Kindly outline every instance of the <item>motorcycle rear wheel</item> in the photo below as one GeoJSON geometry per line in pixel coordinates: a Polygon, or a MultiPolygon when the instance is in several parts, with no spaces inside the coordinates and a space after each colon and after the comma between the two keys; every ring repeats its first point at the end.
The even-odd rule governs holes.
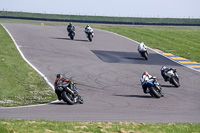
{"type": "Polygon", "coordinates": [[[150,87],[150,91],[152,95],[156,98],[160,98],[161,97],[160,90],[159,90],[155,87],[151,86],[153,87],[150,87]]]}
{"type": "Polygon", "coordinates": [[[171,82],[175,87],[179,87],[180,85],[179,81],[177,77],[173,77],[171,78],[171,82]]]}
{"type": "Polygon", "coordinates": [[[148,56],[146,51],[144,54],[145,61],[146,60],[148,60],[148,56]]]}
{"type": "Polygon", "coordinates": [[[63,91],[62,94],[63,101],[69,103],[67,104],[71,105],[75,104],[75,99],[73,95],[74,94],[71,94],[65,91],[63,91]]]}

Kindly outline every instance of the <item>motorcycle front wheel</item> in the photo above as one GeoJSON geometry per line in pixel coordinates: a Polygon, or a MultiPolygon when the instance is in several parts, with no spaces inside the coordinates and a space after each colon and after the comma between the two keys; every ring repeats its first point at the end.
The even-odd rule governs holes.
{"type": "Polygon", "coordinates": [[[84,101],[81,97],[80,95],[79,98],[79,103],[82,104],[84,103],[84,101]]]}
{"type": "Polygon", "coordinates": [[[70,38],[72,40],[74,40],[74,37],[71,33],[70,38]]]}
{"type": "Polygon", "coordinates": [[[88,38],[91,43],[92,40],[92,34],[89,33],[88,38]]]}

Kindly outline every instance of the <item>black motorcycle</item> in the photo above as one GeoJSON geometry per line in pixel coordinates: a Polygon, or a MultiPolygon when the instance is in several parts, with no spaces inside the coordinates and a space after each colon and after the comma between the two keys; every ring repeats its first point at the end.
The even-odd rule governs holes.
{"type": "Polygon", "coordinates": [[[176,87],[179,87],[180,85],[179,81],[179,77],[177,73],[176,69],[172,68],[171,67],[168,71],[164,70],[161,71],[161,74],[165,81],[169,81],[170,83],[176,87]]]}
{"type": "Polygon", "coordinates": [[[74,82],[70,80],[66,82],[63,82],[61,79],[56,86],[55,90],[56,88],[59,92],[60,90],[61,96],[61,97],[63,100],[63,101],[68,103],[68,104],[72,105],[76,103],[78,103],[83,104],[84,102],[80,95],[78,93],[74,82]]]}
{"type": "Polygon", "coordinates": [[[70,36],[70,39],[73,40],[74,40],[75,32],[75,31],[72,27],[71,29],[70,27],[68,36],[70,36]]]}

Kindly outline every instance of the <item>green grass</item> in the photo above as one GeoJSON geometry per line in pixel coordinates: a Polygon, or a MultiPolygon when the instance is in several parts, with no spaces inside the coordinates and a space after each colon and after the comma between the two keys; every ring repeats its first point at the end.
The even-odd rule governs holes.
{"type": "Polygon", "coordinates": [[[56,99],[55,95],[53,91],[44,81],[41,76],[24,61],[15,46],[12,40],[2,26],[0,24],[0,40],[1,38],[0,45],[0,93],[1,91],[0,98],[0,106],[15,106],[26,105],[43,103],[47,103],[52,101],[56,99]]]}
{"type": "Polygon", "coordinates": [[[161,27],[157,26],[152,27],[148,26],[140,26],[135,27],[127,26],[95,26],[95,28],[97,28],[117,33],[137,41],[139,42],[143,42],[148,46],[155,49],[159,49],[165,52],[173,53],[175,55],[179,56],[184,57],[193,61],[195,61],[200,62],[200,27],[161,27]]]}
{"type": "Polygon", "coordinates": [[[94,16],[76,15],[69,15],[51,14],[34,13],[20,12],[14,12],[4,11],[0,11],[0,16],[6,16],[23,17],[29,17],[38,18],[55,19],[59,19],[82,20],[99,21],[104,21],[121,22],[132,22],[137,23],[135,22],[146,23],[167,23],[184,24],[200,24],[200,19],[195,19],[185,18],[179,19],[181,18],[148,18],[130,17],[116,17],[98,16],[94,16]]]}
{"type": "Polygon", "coordinates": [[[114,123],[108,122],[67,122],[51,121],[35,120],[37,121],[17,120],[0,120],[0,132],[3,133],[13,132],[22,133],[26,132],[29,133],[37,133],[52,132],[59,133],[63,132],[76,133],[88,132],[93,133],[113,133],[111,132],[118,133],[158,133],[156,132],[163,133],[200,133],[200,124],[179,123],[160,124],[154,123],[156,124],[145,123],[125,122],[112,122],[114,123]]]}

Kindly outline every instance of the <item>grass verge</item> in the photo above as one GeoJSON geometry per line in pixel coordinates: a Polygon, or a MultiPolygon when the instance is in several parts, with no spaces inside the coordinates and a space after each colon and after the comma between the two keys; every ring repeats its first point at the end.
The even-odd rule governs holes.
{"type": "Polygon", "coordinates": [[[60,132],[77,133],[84,133],[88,132],[93,133],[150,133],[154,132],[165,133],[200,133],[200,124],[179,123],[158,124],[156,123],[153,124],[147,123],[123,122],[112,122],[114,123],[108,122],[68,122],[48,121],[38,120],[34,121],[20,120],[0,120],[0,132],[2,133],[13,132],[22,133],[26,132],[31,133],[36,133],[52,132],[56,133],[60,132]]]}
{"type": "Polygon", "coordinates": [[[173,53],[175,55],[179,56],[184,57],[193,61],[200,62],[200,27],[171,27],[153,26],[155,27],[149,26],[139,26],[135,27],[131,26],[107,26],[103,25],[105,26],[95,26],[95,28],[97,28],[113,32],[127,37],[130,38],[139,42],[143,42],[148,46],[155,49],[159,49],[165,52],[173,53]]]}
{"type": "Polygon", "coordinates": [[[0,100],[0,106],[17,106],[34,104],[47,103],[56,99],[56,97],[52,89],[47,85],[39,74],[24,61],[15,46],[12,40],[8,34],[0,24],[0,39],[1,37],[0,44],[0,93],[1,91],[0,100]]]}

